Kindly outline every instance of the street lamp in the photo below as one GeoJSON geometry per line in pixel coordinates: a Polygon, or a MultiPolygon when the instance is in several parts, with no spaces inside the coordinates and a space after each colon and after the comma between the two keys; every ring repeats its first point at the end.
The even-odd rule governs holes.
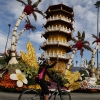
{"type": "MultiPolygon", "coordinates": [[[[99,13],[100,1],[97,1],[94,5],[96,6],[97,10],[97,36],[99,36],[99,13]]],[[[98,48],[97,50],[97,69],[98,67],[98,48]]]]}
{"type": "Polygon", "coordinates": [[[9,28],[7,39],[5,49],[5,54],[6,52],[6,51],[8,40],[10,32],[10,28],[11,24],[8,24],[9,28]]]}

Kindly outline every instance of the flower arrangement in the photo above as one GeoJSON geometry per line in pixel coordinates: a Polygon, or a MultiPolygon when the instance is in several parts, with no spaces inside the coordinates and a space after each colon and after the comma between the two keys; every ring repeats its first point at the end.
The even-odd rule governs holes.
{"type": "Polygon", "coordinates": [[[37,71],[35,67],[32,67],[27,64],[21,60],[20,59],[18,64],[6,65],[8,64],[0,64],[0,70],[1,68],[0,74],[2,74],[2,76],[0,80],[0,87],[3,87],[5,89],[16,90],[20,91],[19,90],[25,89],[30,87],[27,86],[34,84],[34,79],[32,79],[33,75],[34,77],[37,75],[38,69],[37,71]],[[25,80],[22,80],[23,78],[25,80]],[[18,81],[21,80],[23,81],[18,81]],[[21,77],[22,79],[20,79],[21,77]]]}

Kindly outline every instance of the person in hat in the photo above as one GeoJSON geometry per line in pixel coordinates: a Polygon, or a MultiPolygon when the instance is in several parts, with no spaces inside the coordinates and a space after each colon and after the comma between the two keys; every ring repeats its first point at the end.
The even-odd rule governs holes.
{"type": "Polygon", "coordinates": [[[50,58],[46,58],[43,62],[44,63],[40,64],[40,67],[38,73],[38,78],[37,76],[36,80],[41,87],[44,93],[44,100],[48,100],[49,98],[49,91],[47,83],[45,80],[45,76],[47,73],[47,69],[50,68],[54,67],[58,61],[58,57],[57,56],[57,61],[52,64],[51,63],[50,58]]]}

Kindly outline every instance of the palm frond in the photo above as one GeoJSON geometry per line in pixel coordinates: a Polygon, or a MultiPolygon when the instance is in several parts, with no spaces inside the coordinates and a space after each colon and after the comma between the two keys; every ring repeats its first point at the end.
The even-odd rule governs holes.
{"type": "Polygon", "coordinates": [[[93,50],[87,45],[83,45],[84,48],[92,52],[93,50]]]}
{"type": "Polygon", "coordinates": [[[93,38],[98,39],[98,37],[96,35],[92,34],[92,36],[93,38]]]}
{"type": "Polygon", "coordinates": [[[35,32],[33,31],[37,28],[36,27],[32,25],[28,17],[27,18],[26,20],[25,18],[25,22],[28,24],[30,24],[31,28],[32,31],[35,32]]]}
{"type": "Polygon", "coordinates": [[[31,30],[34,32],[36,28],[35,26],[31,25],[31,30]]]}
{"type": "Polygon", "coordinates": [[[20,0],[18,0],[16,1],[23,3],[21,4],[27,5],[24,1],[20,0]]]}
{"type": "Polygon", "coordinates": [[[35,13],[34,12],[32,13],[36,22],[37,18],[37,17],[35,13]]]}
{"type": "Polygon", "coordinates": [[[76,38],[77,37],[79,39],[81,39],[81,35],[79,31],[78,30],[76,38]]]}
{"type": "Polygon", "coordinates": [[[99,39],[100,37],[100,31],[99,33],[99,39]]]}
{"type": "Polygon", "coordinates": [[[38,5],[42,0],[39,0],[32,5],[33,7],[37,7],[38,5]]]}
{"type": "Polygon", "coordinates": [[[78,39],[79,40],[83,41],[84,39],[80,36],[76,36],[78,39]]]}
{"type": "Polygon", "coordinates": [[[86,44],[90,45],[89,41],[83,41],[84,46],[86,44]]]}
{"type": "Polygon", "coordinates": [[[84,40],[85,38],[85,32],[83,30],[82,37],[84,40]]]}
{"type": "Polygon", "coordinates": [[[31,0],[27,0],[29,6],[30,4],[31,6],[32,2],[31,0]]]}
{"type": "Polygon", "coordinates": [[[25,18],[25,22],[31,24],[31,23],[28,17],[27,18],[26,20],[25,18]]]}
{"type": "Polygon", "coordinates": [[[96,40],[91,43],[93,44],[97,41],[96,40]]]}
{"type": "Polygon", "coordinates": [[[45,17],[45,16],[42,11],[38,10],[39,9],[34,9],[34,11],[40,14],[44,17],[45,17]]]}
{"type": "Polygon", "coordinates": [[[84,41],[85,37],[85,32],[83,30],[82,36],[78,30],[77,36],[75,36],[79,39],[77,40],[84,41]]]}
{"type": "Polygon", "coordinates": [[[76,39],[72,37],[71,40],[75,42],[77,42],[77,40],[76,39]]]}
{"type": "Polygon", "coordinates": [[[77,35],[80,37],[81,37],[81,35],[79,31],[78,31],[77,35]]]}
{"type": "Polygon", "coordinates": [[[30,23],[31,25],[31,23],[28,17],[27,18],[28,23],[30,23]]]}

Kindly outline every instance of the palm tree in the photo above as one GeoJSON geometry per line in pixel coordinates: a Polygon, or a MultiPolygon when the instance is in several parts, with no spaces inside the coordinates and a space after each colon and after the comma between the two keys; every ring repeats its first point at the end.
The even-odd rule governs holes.
{"type": "Polygon", "coordinates": [[[43,16],[45,15],[41,12],[43,11],[41,11],[37,8],[38,4],[43,0],[39,0],[32,5],[32,1],[31,0],[27,0],[27,4],[28,3],[27,5],[24,1],[20,0],[18,0],[16,1],[23,3],[21,4],[25,5],[24,12],[28,13],[26,14],[28,15],[33,14],[35,20],[37,20],[37,17],[35,13],[36,12],[42,15],[43,16]]]}
{"type": "Polygon", "coordinates": [[[100,45],[100,34],[99,32],[99,37],[93,34],[92,33],[92,37],[96,39],[96,40],[92,42],[93,45],[96,41],[97,44],[92,53],[91,62],[92,67],[91,71],[92,73],[92,77],[95,77],[94,64],[95,64],[94,61],[94,57],[100,45]]]}
{"type": "Polygon", "coordinates": [[[24,28],[18,35],[16,38],[14,45],[15,45],[15,49],[16,49],[16,45],[18,41],[19,38],[24,31],[27,30],[31,29],[33,32],[35,31],[36,27],[32,25],[28,17],[26,18],[28,19],[25,19],[26,24],[27,23],[24,28]]]}
{"type": "Polygon", "coordinates": [[[82,48],[84,48],[92,52],[92,49],[89,47],[90,43],[89,42],[84,40],[85,38],[85,32],[83,30],[82,36],[78,30],[78,33],[77,34],[79,35],[75,36],[79,39],[77,41],[76,39],[72,37],[71,40],[74,41],[75,45],[73,45],[74,51],[73,49],[72,54],[69,60],[67,68],[69,70],[71,62],[72,62],[72,58],[73,58],[77,50],[80,50],[81,57],[83,54],[84,49],[82,48]],[[88,44],[88,45],[87,46],[87,44],[88,44]]]}
{"type": "Polygon", "coordinates": [[[19,62],[16,60],[15,50],[16,51],[14,43],[15,43],[16,33],[19,25],[22,19],[27,15],[33,14],[33,15],[35,19],[36,20],[37,20],[37,16],[36,16],[35,12],[37,12],[44,16],[42,12],[43,11],[38,10],[37,8],[38,4],[43,0],[39,0],[32,5],[32,1],[31,0],[27,0],[27,5],[24,1],[20,0],[16,0],[18,1],[25,5],[25,7],[22,14],[17,21],[13,30],[11,44],[11,58],[8,64],[15,64],[19,62]]]}

